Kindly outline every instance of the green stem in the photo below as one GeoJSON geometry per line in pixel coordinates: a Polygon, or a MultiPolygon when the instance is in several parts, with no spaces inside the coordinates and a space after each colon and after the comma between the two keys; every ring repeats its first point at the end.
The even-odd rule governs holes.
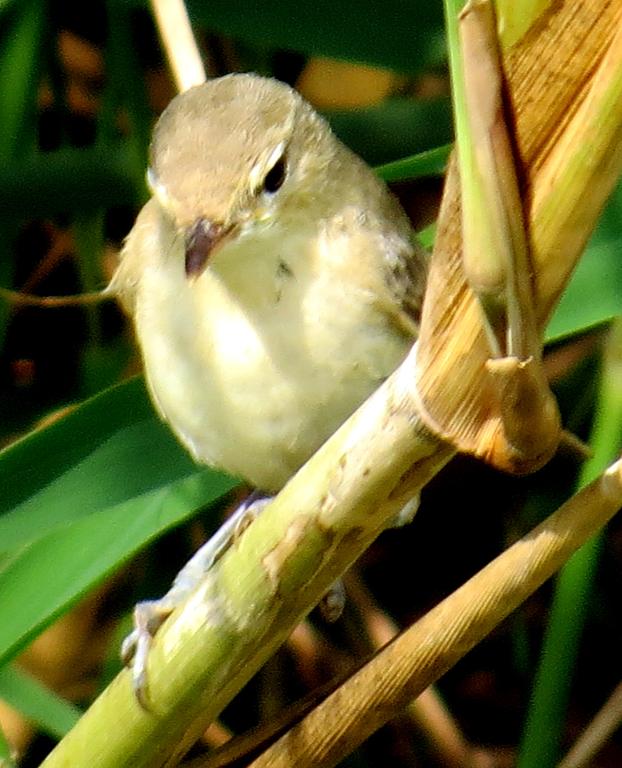
{"type": "MultiPolygon", "coordinates": [[[[0,43],[0,114],[2,118],[2,128],[0,132],[0,166],[4,168],[8,161],[23,156],[33,143],[34,138],[31,126],[35,124],[32,117],[36,109],[36,98],[41,44],[47,13],[46,4],[38,0],[28,0],[3,11],[3,34],[0,43]]],[[[9,245],[15,237],[15,222],[4,220],[0,223],[0,285],[11,286],[13,279],[13,266],[9,245]]],[[[0,348],[4,343],[4,338],[10,315],[10,307],[0,301],[0,348]]]]}
{"type": "Polygon", "coordinates": [[[461,61],[458,25],[458,17],[466,0],[444,0],[447,42],[451,80],[452,98],[454,113],[455,133],[456,137],[462,137],[464,141],[468,141],[468,131],[465,101],[466,101],[463,70],[461,61]]]}
{"type": "MultiPolygon", "coordinates": [[[[557,581],[548,624],[542,646],[539,666],[536,673],[527,717],[516,768],[547,768],[558,763],[570,690],[603,539],[602,532],[581,548],[568,562],[561,571],[557,581]]],[[[597,476],[619,452],[622,429],[622,320],[618,319],[612,329],[604,359],[591,441],[593,456],[585,463],[577,484],[581,489],[597,476]]]]}
{"type": "Polygon", "coordinates": [[[4,22],[7,26],[4,30],[3,39],[0,45],[0,102],[2,118],[2,130],[0,134],[0,157],[4,163],[18,154],[23,155],[34,143],[32,127],[36,110],[37,83],[39,79],[41,45],[46,26],[47,11],[46,4],[38,0],[27,0],[5,12],[4,22]]]}

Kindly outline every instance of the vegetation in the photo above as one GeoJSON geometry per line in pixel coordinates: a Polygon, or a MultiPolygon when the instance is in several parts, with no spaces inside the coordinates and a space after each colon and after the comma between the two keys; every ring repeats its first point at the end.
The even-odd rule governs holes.
{"type": "MultiPolygon", "coordinates": [[[[0,697],[8,706],[0,708],[0,764],[10,765],[11,745],[19,750],[19,766],[35,766],[119,671],[118,650],[135,601],[164,593],[177,569],[243,494],[236,480],[194,465],[153,412],[143,385],[130,332],[114,305],[90,301],[48,308],[5,293],[0,299],[0,464],[0,697]]],[[[610,195],[574,276],[547,327],[547,371],[559,401],[565,427],[590,444],[592,456],[583,466],[575,450],[562,449],[547,467],[528,477],[509,477],[467,456],[454,459],[424,490],[421,509],[408,528],[382,533],[345,580],[349,596],[344,618],[330,627],[314,611],[234,700],[201,743],[215,745],[262,722],[280,729],[300,715],[294,701],[350,670],[400,627],[407,627],[597,475],[619,454],[622,434],[621,346],[622,282],[622,185],[610,195]]],[[[147,6],[114,0],[87,6],[32,0],[5,0],[0,3],[0,286],[31,295],[93,294],[107,284],[122,240],[147,194],[143,182],[150,130],[156,115],[174,94],[147,6]]],[[[568,562],[554,590],[545,586],[441,679],[437,693],[430,690],[345,760],[343,765],[553,766],[622,679],[619,657],[620,523],[615,521],[568,562]]],[[[269,73],[296,84],[325,111],[336,132],[392,182],[418,229],[436,219],[452,128],[442,3],[332,2],[239,4],[198,0],[188,4],[212,76],[236,69],[269,73]]],[[[523,0],[506,19],[504,44],[515,44],[549,3],[523,0]]],[[[101,725],[102,751],[81,747],[88,764],[107,765],[102,750],[124,724],[121,714],[101,725]]],[[[140,712],[144,739],[156,753],[164,736],[155,717],[140,712]]],[[[622,745],[611,739],[595,766],[619,765],[622,745]]],[[[620,19],[620,2],[601,2],[593,13],[620,19]]],[[[595,134],[581,146],[589,158],[599,140],[595,134]]],[[[578,199],[577,229],[588,202],[578,199]]],[[[609,180],[614,162],[602,164],[602,177],[609,180]]],[[[171,728],[182,732],[189,723],[180,718],[171,728]]],[[[284,640],[295,622],[281,626],[284,640]]]]}

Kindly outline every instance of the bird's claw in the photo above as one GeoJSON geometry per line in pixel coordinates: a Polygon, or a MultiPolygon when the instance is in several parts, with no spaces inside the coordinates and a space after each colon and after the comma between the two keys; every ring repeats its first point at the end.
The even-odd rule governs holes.
{"type": "Polygon", "coordinates": [[[177,575],[170,590],[161,599],[141,602],[136,605],[134,611],[134,628],[122,643],[120,655],[124,664],[131,668],[133,690],[138,701],[142,708],[149,712],[147,661],[154,637],[161,626],[174,610],[185,600],[215,563],[239,537],[270,499],[254,493],[238,507],[215,534],[195,554],[177,575]]]}
{"type": "Polygon", "coordinates": [[[319,609],[322,616],[327,623],[335,623],[341,616],[343,612],[347,598],[344,584],[342,579],[338,579],[331,585],[319,604],[319,609]]]}
{"type": "Polygon", "coordinates": [[[168,593],[160,600],[146,601],[138,603],[134,609],[134,629],[124,640],[121,647],[121,658],[125,666],[131,667],[132,679],[132,687],[139,703],[145,711],[150,711],[147,682],[147,662],[154,636],[160,627],[176,607],[175,601],[170,600],[168,593]]]}

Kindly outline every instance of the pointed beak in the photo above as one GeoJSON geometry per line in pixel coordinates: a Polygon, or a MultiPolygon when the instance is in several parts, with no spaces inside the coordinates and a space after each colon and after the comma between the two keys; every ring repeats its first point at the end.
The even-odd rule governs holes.
{"type": "Polygon", "coordinates": [[[198,277],[204,270],[214,252],[233,231],[233,227],[210,221],[199,217],[187,231],[185,243],[185,270],[187,277],[198,277]]]}

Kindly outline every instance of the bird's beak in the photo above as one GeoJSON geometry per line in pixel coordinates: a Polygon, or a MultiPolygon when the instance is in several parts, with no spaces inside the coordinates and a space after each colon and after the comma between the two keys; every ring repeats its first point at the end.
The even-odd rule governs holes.
{"type": "Polygon", "coordinates": [[[187,231],[185,243],[185,270],[187,277],[198,277],[204,270],[209,260],[216,250],[233,231],[233,227],[210,221],[199,217],[187,231]]]}

